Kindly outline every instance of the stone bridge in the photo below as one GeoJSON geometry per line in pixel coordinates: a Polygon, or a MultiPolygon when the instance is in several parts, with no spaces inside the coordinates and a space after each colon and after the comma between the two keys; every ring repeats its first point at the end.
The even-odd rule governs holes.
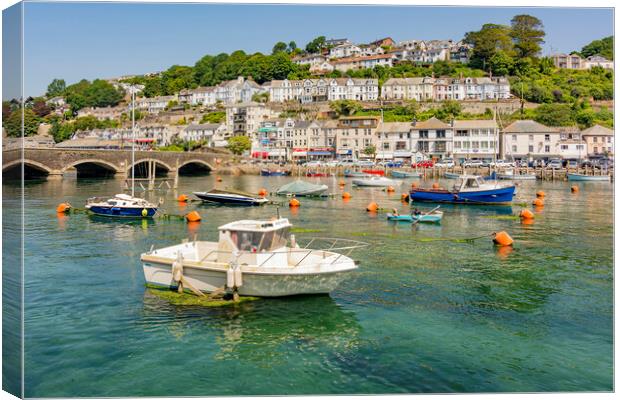
{"type": "MultiPolygon", "coordinates": [[[[131,177],[132,155],[130,150],[86,150],[43,148],[8,149],[3,152],[3,173],[20,172],[23,161],[25,175],[32,175],[47,176],[50,178],[61,177],[68,172],[77,172],[78,176],[113,176],[121,178],[131,177]]],[[[159,176],[171,174],[189,174],[201,172],[207,173],[217,169],[223,163],[230,160],[231,156],[227,154],[212,152],[171,152],[149,151],[135,151],[134,160],[136,177],[148,177],[148,171],[155,171],[155,175],[159,176]]]]}

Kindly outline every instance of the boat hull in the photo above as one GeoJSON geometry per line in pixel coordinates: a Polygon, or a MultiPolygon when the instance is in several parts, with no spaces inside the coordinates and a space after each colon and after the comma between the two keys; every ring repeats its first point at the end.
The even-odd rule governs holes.
{"type": "Polygon", "coordinates": [[[526,174],[520,175],[500,174],[499,173],[498,178],[498,179],[505,180],[535,180],[537,179],[536,175],[526,174]]]}
{"type": "Polygon", "coordinates": [[[569,181],[590,181],[609,182],[610,180],[610,176],[608,175],[599,175],[593,176],[578,174],[569,173],[568,172],[567,177],[569,181]]]}
{"type": "Polygon", "coordinates": [[[266,199],[251,198],[232,196],[216,195],[204,193],[194,193],[199,199],[205,202],[216,204],[234,205],[247,206],[258,206],[267,203],[266,199]]]}
{"type": "Polygon", "coordinates": [[[461,175],[459,174],[446,172],[444,175],[444,178],[449,179],[456,179],[460,177],[461,175]]]}
{"type": "Polygon", "coordinates": [[[386,187],[391,186],[396,184],[395,182],[391,180],[386,178],[384,179],[365,179],[361,178],[363,179],[353,179],[352,184],[357,186],[364,187],[386,187]]]}
{"type": "Polygon", "coordinates": [[[420,178],[421,176],[419,173],[415,172],[410,172],[412,173],[407,172],[397,171],[391,171],[391,176],[394,178],[404,179],[407,178],[420,178]]]}
{"type": "Polygon", "coordinates": [[[151,207],[120,207],[108,206],[110,207],[102,206],[87,206],[87,209],[94,214],[100,216],[112,217],[137,218],[150,218],[154,216],[157,211],[157,208],[151,207]],[[146,209],[146,215],[142,212],[146,209]]]}
{"type": "Polygon", "coordinates": [[[390,221],[394,221],[411,222],[418,221],[421,223],[440,223],[443,217],[439,215],[422,215],[418,216],[412,215],[400,215],[396,216],[391,214],[387,214],[387,219],[390,221]]]}
{"type": "MultiPolygon", "coordinates": [[[[243,285],[238,289],[238,293],[243,296],[272,297],[278,297],[309,294],[326,294],[331,292],[357,267],[352,263],[350,269],[327,273],[309,273],[284,275],[275,273],[261,273],[243,272],[243,285]]],[[[226,271],[194,268],[185,265],[183,270],[184,278],[188,280],[191,285],[202,292],[210,293],[225,286],[227,280],[226,271]]],[[[177,287],[173,284],[170,264],[143,263],[144,276],[147,283],[152,285],[164,287],[177,287]]]]}
{"type": "Polygon", "coordinates": [[[289,173],[286,171],[277,171],[261,170],[260,173],[261,176],[287,176],[289,173]]]}
{"type": "Polygon", "coordinates": [[[515,191],[515,186],[500,188],[489,190],[458,192],[452,192],[445,190],[412,189],[410,192],[410,197],[411,201],[426,202],[455,203],[456,204],[504,204],[512,202],[515,191]]]}

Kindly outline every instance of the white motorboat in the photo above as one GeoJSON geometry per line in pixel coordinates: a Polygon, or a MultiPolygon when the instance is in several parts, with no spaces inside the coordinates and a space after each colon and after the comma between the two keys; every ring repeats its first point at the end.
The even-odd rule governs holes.
{"type": "Polygon", "coordinates": [[[367,245],[361,242],[351,240],[314,238],[304,247],[297,246],[294,236],[290,234],[291,223],[285,218],[269,220],[240,220],[219,227],[219,242],[193,241],[149,251],[141,255],[146,283],[157,286],[174,287],[208,293],[224,289],[231,290],[241,295],[265,297],[328,293],[334,290],[347,275],[358,268],[355,262],[349,256],[352,250],[367,245]],[[309,248],[314,244],[318,249],[309,248]]]}
{"type": "Polygon", "coordinates": [[[507,180],[536,180],[537,178],[535,174],[526,173],[520,174],[515,174],[514,170],[513,169],[510,169],[506,170],[502,173],[497,174],[498,179],[507,180]]]}
{"type": "Polygon", "coordinates": [[[324,184],[315,184],[299,180],[286,184],[276,190],[276,195],[297,196],[323,196],[326,191],[328,190],[328,186],[324,184]]]}
{"type": "Polygon", "coordinates": [[[388,178],[383,177],[373,176],[373,177],[353,179],[352,184],[357,186],[376,187],[384,187],[400,185],[401,183],[388,178]]]}
{"type": "Polygon", "coordinates": [[[266,204],[269,200],[249,193],[233,190],[232,189],[220,190],[214,188],[206,192],[194,192],[193,194],[204,202],[229,205],[239,205],[254,206],[266,204]]]}
{"type": "Polygon", "coordinates": [[[149,218],[154,216],[157,211],[158,206],[144,199],[124,194],[118,194],[114,197],[109,199],[97,197],[87,199],[87,203],[85,208],[96,215],[111,217],[149,218]]]}

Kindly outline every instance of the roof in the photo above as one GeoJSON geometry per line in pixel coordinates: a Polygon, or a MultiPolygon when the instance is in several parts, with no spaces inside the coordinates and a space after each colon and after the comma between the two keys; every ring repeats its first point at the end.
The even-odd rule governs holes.
{"type": "Polygon", "coordinates": [[[541,133],[555,133],[559,132],[555,129],[541,124],[535,121],[531,120],[517,120],[512,123],[503,129],[503,133],[532,133],[536,132],[541,133]]]}
{"type": "Polygon", "coordinates": [[[393,55],[388,53],[389,54],[381,54],[368,56],[352,57],[341,58],[336,60],[331,61],[332,64],[340,64],[352,62],[357,62],[376,59],[391,59],[394,57],[393,55]]]}
{"type": "Polygon", "coordinates": [[[379,124],[377,129],[377,133],[394,133],[409,132],[412,126],[410,122],[385,122],[379,124]]]}
{"type": "Polygon", "coordinates": [[[414,129],[445,129],[450,128],[452,127],[448,124],[443,122],[435,117],[433,117],[425,121],[417,122],[415,122],[417,123],[411,127],[414,129]]]}
{"type": "Polygon", "coordinates": [[[454,120],[454,128],[457,129],[462,128],[460,129],[467,128],[497,128],[497,123],[493,120],[454,120]]]}
{"type": "MultiPolygon", "coordinates": [[[[402,85],[412,85],[423,84],[425,79],[426,80],[432,80],[433,79],[429,77],[412,77],[408,78],[390,78],[386,81],[385,82],[383,86],[402,85]]],[[[430,82],[426,82],[432,84],[432,81],[430,82]]]]}
{"type": "Polygon", "coordinates": [[[604,127],[600,125],[596,124],[596,125],[586,129],[581,132],[582,136],[613,136],[615,132],[611,129],[604,127]]]}
{"type": "Polygon", "coordinates": [[[187,126],[184,130],[186,131],[195,130],[216,130],[223,124],[221,123],[208,123],[206,124],[191,124],[187,126]]]}

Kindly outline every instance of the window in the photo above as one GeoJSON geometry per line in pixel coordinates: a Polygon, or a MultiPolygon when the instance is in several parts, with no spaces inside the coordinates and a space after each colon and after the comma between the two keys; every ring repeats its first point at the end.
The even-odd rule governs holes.
{"type": "Polygon", "coordinates": [[[512,141],[517,141],[517,135],[514,135],[513,133],[512,137],[512,141]]]}
{"type": "Polygon", "coordinates": [[[607,143],[611,143],[611,136],[608,136],[607,139],[607,143]]]}
{"type": "Polygon", "coordinates": [[[474,141],[473,143],[472,141],[472,149],[478,149],[480,146],[478,141],[474,141]]]}
{"type": "Polygon", "coordinates": [[[405,141],[398,141],[400,142],[396,142],[396,150],[405,150],[407,148],[406,143],[405,141]]]}
{"type": "Polygon", "coordinates": [[[546,141],[550,141],[550,135],[546,134],[544,137],[545,142],[546,141]]]}
{"type": "Polygon", "coordinates": [[[383,150],[389,150],[390,148],[390,143],[388,142],[383,142],[383,150]]]}
{"type": "Polygon", "coordinates": [[[512,152],[515,153],[517,152],[517,147],[518,146],[514,145],[512,147],[512,152]]]}
{"type": "Polygon", "coordinates": [[[428,139],[429,135],[428,136],[428,131],[426,130],[420,130],[419,133],[419,138],[421,138],[428,139]]]}
{"type": "Polygon", "coordinates": [[[533,141],[534,139],[534,135],[531,135],[531,133],[528,137],[528,139],[529,141],[533,141]]]}
{"type": "Polygon", "coordinates": [[[594,146],[596,147],[593,147],[593,151],[595,154],[598,153],[598,147],[594,146]]]}
{"type": "Polygon", "coordinates": [[[455,141],[453,145],[454,147],[454,149],[460,149],[461,147],[461,142],[457,141],[455,141]]]}
{"type": "Polygon", "coordinates": [[[436,133],[436,137],[439,138],[446,138],[446,131],[444,130],[437,130],[436,133]]]}
{"type": "Polygon", "coordinates": [[[561,145],[561,150],[568,150],[568,145],[561,145]]]}
{"type": "Polygon", "coordinates": [[[549,153],[550,151],[550,147],[549,145],[545,145],[545,149],[544,147],[545,153],[549,153]]]}
{"type": "Polygon", "coordinates": [[[593,143],[597,143],[597,139],[598,139],[595,135],[593,138],[593,143]]]}
{"type": "Polygon", "coordinates": [[[529,145],[528,147],[528,151],[529,153],[533,153],[534,151],[534,147],[533,145],[529,145]]]}

